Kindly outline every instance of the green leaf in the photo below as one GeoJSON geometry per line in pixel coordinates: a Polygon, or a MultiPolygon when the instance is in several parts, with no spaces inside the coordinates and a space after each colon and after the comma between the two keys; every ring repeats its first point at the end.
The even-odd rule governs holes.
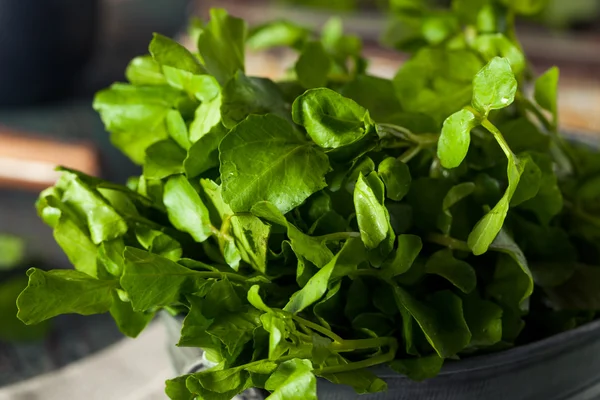
{"type": "Polygon", "coordinates": [[[285,108],[285,103],[280,90],[277,85],[267,78],[247,77],[242,71],[238,71],[233,78],[227,82],[223,89],[222,94],[221,113],[223,125],[230,129],[243,120],[250,114],[254,114],[261,115],[269,113],[275,114],[283,118],[289,119],[289,110],[285,108]]]}
{"type": "Polygon", "coordinates": [[[428,260],[425,267],[427,273],[438,275],[446,279],[463,292],[468,293],[472,292],[475,288],[477,283],[477,279],[474,268],[464,261],[456,259],[453,255],[451,249],[444,249],[433,254],[428,260]]]}
{"type": "Polygon", "coordinates": [[[109,310],[113,301],[112,292],[119,285],[117,280],[99,280],[79,271],[71,270],[55,270],[46,272],[32,267],[26,272],[29,279],[28,285],[19,296],[17,300],[18,312],[18,318],[26,324],[35,324],[58,315],[72,313],[86,315],[103,313],[109,310]]]}
{"type": "MultiPolygon", "coordinates": [[[[179,242],[178,242],[166,234],[165,233],[142,226],[137,226],[135,230],[136,237],[145,249],[152,253],[154,253],[174,261],[178,261],[182,255],[182,248],[179,242]]],[[[121,250],[121,254],[124,249],[123,247],[121,250]]]]}
{"type": "Polygon", "coordinates": [[[480,52],[486,61],[489,61],[498,56],[506,58],[509,62],[513,72],[518,75],[523,72],[526,66],[526,62],[525,57],[520,49],[504,35],[500,33],[495,33],[493,34],[488,34],[478,35],[473,43],[473,47],[479,52],[480,52]]]}
{"type": "Polygon", "coordinates": [[[303,257],[315,264],[320,268],[329,262],[333,258],[333,254],[326,245],[325,241],[317,238],[306,235],[293,225],[287,221],[283,215],[273,204],[266,202],[259,202],[253,206],[251,210],[254,215],[276,224],[286,227],[288,236],[290,239],[292,249],[298,256],[303,257]]]}
{"type": "Polygon", "coordinates": [[[458,167],[466,156],[470,145],[470,131],[478,125],[478,121],[471,111],[463,109],[449,116],[444,122],[441,134],[438,143],[437,153],[444,168],[454,168],[458,167]]]}
{"type": "Polygon", "coordinates": [[[505,5],[513,10],[517,13],[525,15],[533,15],[538,13],[548,4],[548,0],[501,0],[505,5]]]}
{"type": "Polygon", "coordinates": [[[409,270],[422,248],[422,242],[419,236],[407,234],[403,234],[398,236],[397,248],[395,252],[394,257],[385,263],[382,268],[390,278],[402,274],[409,270]]]}
{"type": "Polygon", "coordinates": [[[162,73],[161,67],[149,54],[148,55],[136,57],[129,63],[125,72],[125,76],[129,82],[135,85],[164,85],[166,82],[165,78],[162,73]]]}
{"type": "Polygon", "coordinates": [[[449,116],[468,104],[471,100],[473,92],[472,83],[474,75],[483,67],[479,56],[474,52],[467,50],[455,50],[439,48],[423,48],[404,64],[393,80],[403,111],[413,113],[426,114],[438,124],[442,122],[449,116]]]}
{"type": "Polygon", "coordinates": [[[473,80],[473,107],[486,117],[490,111],[507,107],[514,101],[515,94],[517,90],[517,82],[511,69],[511,65],[507,58],[503,58],[495,57],[480,71],[476,75],[473,80]]]}
{"type": "Polygon", "coordinates": [[[211,128],[210,131],[205,134],[192,144],[183,163],[186,175],[190,178],[195,177],[219,165],[218,152],[218,147],[221,141],[228,132],[223,126],[223,125],[219,123],[211,128]]]}
{"type": "Polygon", "coordinates": [[[233,233],[233,239],[242,259],[249,264],[256,270],[265,273],[267,266],[267,244],[271,229],[270,226],[264,223],[258,218],[252,215],[233,215],[234,213],[222,199],[221,186],[217,186],[214,182],[202,179],[201,184],[204,191],[220,214],[221,220],[225,220],[229,219],[233,233]]]}
{"type": "Polygon", "coordinates": [[[165,184],[163,200],[168,213],[169,219],[174,226],[180,230],[188,233],[198,242],[202,242],[208,238],[212,233],[212,227],[208,210],[202,201],[198,193],[184,176],[178,175],[170,178],[165,184]]]}
{"type": "Polygon", "coordinates": [[[126,247],[124,252],[125,262],[125,269],[120,281],[121,285],[128,295],[134,311],[145,311],[157,307],[173,305],[179,303],[183,295],[195,293],[205,282],[205,278],[202,273],[184,267],[164,257],[131,247],[126,247]]]}
{"type": "MultiPolygon", "coordinates": [[[[375,165],[372,159],[368,156],[364,156],[353,162],[352,167],[349,172],[346,172],[346,176],[343,183],[346,190],[350,193],[354,193],[356,183],[358,179],[361,174],[365,177],[375,170],[375,165]]],[[[331,190],[331,184],[330,187],[331,190]]]]}
{"type": "Polygon", "coordinates": [[[398,373],[406,376],[412,380],[419,382],[428,379],[435,377],[439,372],[443,364],[444,360],[436,354],[417,358],[397,359],[389,364],[392,369],[398,373]]]}
{"type": "Polygon", "coordinates": [[[185,317],[181,331],[181,335],[177,346],[184,347],[201,347],[205,353],[208,360],[220,362],[221,356],[220,352],[221,345],[218,339],[208,334],[207,330],[214,320],[205,317],[203,313],[203,308],[204,300],[196,296],[185,296],[190,305],[189,312],[185,317]]]}
{"type": "Polygon", "coordinates": [[[264,329],[269,333],[269,360],[278,360],[288,349],[288,345],[285,339],[289,336],[288,330],[285,321],[278,316],[271,312],[263,314],[260,318],[264,329]]]}
{"type": "Polygon", "coordinates": [[[388,216],[385,208],[379,201],[372,188],[360,174],[354,190],[354,203],[356,211],[357,220],[362,240],[366,247],[371,249],[376,247],[386,238],[389,227],[388,216]]]}
{"type": "Polygon", "coordinates": [[[189,136],[187,126],[180,112],[176,110],[171,110],[167,113],[166,120],[167,126],[167,130],[172,139],[182,148],[189,151],[190,145],[189,136]]]}
{"type": "Polygon", "coordinates": [[[464,182],[452,187],[445,196],[442,205],[442,212],[439,216],[437,226],[444,234],[449,235],[451,230],[453,218],[450,209],[456,204],[474,192],[476,187],[475,183],[469,182],[464,182]]]}
{"type": "Polygon", "coordinates": [[[504,194],[492,210],[487,213],[474,227],[468,238],[468,244],[475,255],[480,255],[486,252],[488,248],[501,230],[508,212],[510,202],[519,183],[521,174],[523,173],[524,165],[525,164],[512,154],[508,161],[507,171],[508,179],[508,186],[504,194]]]}
{"type": "Polygon", "coordinates": [[[313,371],[312,363],[308,360],[293,359],[281,363],[265,383],[265,389],[271,391],[271,395],[267,398],[270,400],[317,400],[316,385],[316,378],[312,371],[313,371]]]}
{"type": "Polygon", "coordinates": [[[221,92],[217,92],[219,93],[213,98],[204,101],[196,108],[194,119],[190,125],[189,130],[189,138],[191,143],[195,143],[211,133],[210,132],[219,127],[221,119],[221,109],[222,99],[221,92]]]}
{"type": "Polygon", "coordinates": [[[537,153],[531,153],[530,155],[535,163],[541,169],[541,179],[539,189],[535,197],[520,204],[519,207],[527,209],[534,213],[542,224],[547,225],[553,217],[557,215],[563,208],[563,196],[557,182],[557,178],[554,172],[553,161],[549,155],[537,153]]]}
{"type": "Polygon", "coordinates": [[[186,157],[186,152],[174,140],[168,139],[169,140],[160,141],[153,144],[146,149],[146,157],[143,170],[144,176],[148,179],[162,179],[172,175],[180,174],[184,172],[183,163],[186,157]]]}
{"type": "Polygon", "coordinates": [[[73,209],[76,214],[83,220],[87,222],[91,239],[94,244],[98,244],[103,241],[114,239],[124,234],[127,230],[127,225],[125,221],[108,203],[98,192],[74,175],[67,172],[64,172],[65,177],[68,182],[62,197],[62,202],[67,206],[73,209]]]}
{"type": "Polygon", "coordinates": [[[183,375],[176,378],[168,380],[166,382],[165,392],[170,399],[175,400],[193,400],[196,396],[187,389],[186,385],[186,381],[189,375],[183,375]]]}
{"type": "Polygon", "coordinates": [[[229,400],[246,389],[250,387],[251,383],[247,372],[238,367],[222,370],[220,369],[203,371],[195,374],[189,375],[186,380],[186,386],[190,392],[196,394],[201,398],[209,398],[212,400],[229,400]]]}
{"type": "Polygon", "coordinates": [[[307,41],[304,45],[300,55],[295,65],[295,70],[298,80],[303,87],[308,89],[326,86],[328,79],[328,75],[331,68],[331,59],[323,47],[322,43],[318,41],[307,41]]]}
{"type": "Polygon", "coordinates": [[[139,312],[133,310],[130,302],[125,302],[120,299],[116,292],[113,292],[113,303],[109,310],[119,329],[124,335],[134,338],[138,336],[144,329],[154,316],[154,312],[139,312]]]}
{"type": "Polygon", "coordinates": [[[390,199],[396,201],[401,201],[404,196],[408,193],[411,182],[410,170],[406,164],[393,157],[388,157],[381,162],[378,167],[378,173],[385,185],[386,191],[386,196],[390,199]]]}
{"type": "Polygon", "coordinates": [[[284,308],[285,311],[295,314],[303,310],[316,302],[326,293],[330,280],[338,276],[343,276],[345,272],[356,268],[357,264],[356,255],[357,243],[358,239],[349,239],[331,261],[321,268],[307,283],[302,289],[294,293],[284,308]]]}
{"type": "Polygon", "coordinates": [[[136,86],[121,84],[114,84],[109,88],[101,91],[96,94],[93,105],[94,109],[99,112],[106,129],[112,133],[111,141],[135,162],[139,164],[143,163],[145,155],[145,149],[155,142],[166,139],[168,135],[165,120],[168,113],[181,99],[183,95],[180,91],[167,86],[136,86]]]}
{"type": "MultiPolygon", "coordinates": [[[[259,319],[261,312],[250,306],[245,305],[237,311],[223,312],[215,316],[213,321],[206,332],[221,341],[227,349],[229,354],[237,356],[245,344],[251,340],[253,336],[253,331],[261,324],[259,319]]],[[[216,287],[213,285],[212,291],[216,287]]]]}
{"type": "Polygon", "coordinates": [[[223,9],[218,9],[214,8],[210,10],[210,21],[198,37],[198,46],[199,52],[209,73],[216,78],[218,82],[222,85],[227,81],[239,70],[244,71],[244,45],[247,33],[247,28],[246,23],[242,20],[231,16],[223,9]]]}
{"type": "Polygon", "coordinates": [[[398,286],[394,286],[395,296],[398,307],[407,311],[416,320],[429,342],[441,358],[451,357],[467,346],[471,338],[471,334],[464,318],[461,299],[448,290],[434,293],[428,302],[424,303],[417,300],[406,291],[398,286]]]}
{"type": "Polygon", "coordinates": [[[535,89],[534,94],[536,102],[543,108],[552,113],[554,120],[554,124],[557,125],[557,99],[559,75],[559,69],[556,67],[552,67],[536,79],[535,84],[535,89]]]}
{"type": "Polygon", "coordinates": [[[204,72],[198,61],[185,47],[171,39],[157,33],[154,33],[153,38],[149,46],[149,51],[156,62],[162,66],[169,66],[196,74],[204,72]]]}
{"type": "Polygon", "coordinates": [[[261,201],[270,201],[284,214],[300,204],[313,193],[326,186],[324,175],[329,169],[329,163],[325,154],[304,140],[287,121],[273,115],[261,116],[251,115],[232,129],[219,145],[223,194],[223,198],[235,212],[248,211],[255,204],[261,201]]]}
{"type": "Polygon", "coordinates": [[[390,119],[401,110],[401,106],[394,89],[393,84],[390,80],[373,76],[360,74],[351,81],[339,89],[340,94],[355,101],[361,106],[368,110],[374,120],[382,122],[396,123],[390,119]]]}
{"type": "Polygon", "coordinates": [[[290,21],[280,20],[263,24],[252,28],[246,41],[246,45],[253,50],[259,50],[282,46],[289,47],[299,48],[302,43],[308,38],[310,31],[304,27],[296,24],[290,21]]]}
{"type": "Polygon", "coordinates": [[[304,127],[313,141],[322,148],[337,148],[354,143],[361,139],[373,129],[373,122],[370,117],[368,111],[349,98],[344,97],[332,90],[325,88],[320,88],[307,91],[296,99],[292,106],[292,114],[294,122],[304,127]]]}
{"type": "Polygon", "coordinates": [[[540,169],[529,154],[525,154],[519,157],[520,161],[523,165],[523,171],[520,178],[519,183],[511,199],[510,204],[512,207],[520,204],[535,197],[540,190],[542,173],[540,169]]]}
{"type": "Polygon", "coordinates": [[[514,119],[500,124],[499,129],[503,134],[511,149],[516,153],[529,152],[530,154],[534,152],[547,153],[550,147],[550,136],[540,131],[540,128],[528,119],[524,117],[514,119]]]}
{"type": "Polygon", "coordinates": [[[468,296],[463,297],[463,308],[465,319],[472,335],[470,346],[477,348],[491,346],[501,341],[502,337],[502,321],[503,309],[491,301],[481,299],[477,293],[474,292],[468,296]]]}
{"type": "MultiPolygon", "coordinates": [[[[367,369],[361,369],[357,370],[325,374],[319,374],[319,377],[326,379],[332,383],[351,386],[357,394],[362,394],[384,392],[387,388],[387,384],[381,379],[367,369]]],[[[347,360],[337,354],[335,357],[331,357],[326,361],[326,366],[343,365],[348,364],[347,360]]]]}
{"type": "Polygon", "coordinates": [[[78,270],[92,277],[98,277],[98,272],[96,262],[97,248],[90,239],[87,233],[77,224],[66,216],[61,216],[57,225],[55,226],[53,234],[56,241],[67,256],[72,265],[78,270]]]}
{"type": "Polygon", "coordinates": [[[495,280],[494,284],[490,285],[490,291],[497,293],[498,300],[504,302],[506,301],[513,304],[518,305],[522,304],[533,292],[534,282],[525,255],[509,234],[504,230],[500,230],[490,247],[491,250],[502,253],[509,257],[499,258],[495,274],[495,280]],[[512,294],[508,297],[506,293],[502,293],[505,289],[512,294]],[[492,286],[497,289],[491,289],[492,286]]]}

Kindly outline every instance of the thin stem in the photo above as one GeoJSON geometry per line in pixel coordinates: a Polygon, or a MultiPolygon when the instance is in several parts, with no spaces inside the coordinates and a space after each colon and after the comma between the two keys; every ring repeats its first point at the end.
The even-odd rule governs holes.
{"type": "Polygon", "coordinates": [[[247,277],[233,273],[223,272],[200,271],[194,271],[194,275],[203,277],[208,279],[215,278],[215,279],[222,278],[226,278],[230,280],[246,283],[247,277]]]}
{"type": "Polygon", "coordinates": [[[392,347],[396,346],[397,342],[395,338],[389,337],[382,337],[380,338],[359,339],[353,340],[345,340],[341,343],[335,342],[331,345],[332,350],[339,352],[347,352],[362,349],[366,349],[377,348],[388,345],[392,347]]]}
{"type": "Polygon", "coordinates": [[[533,113],[541,124],[543,125],[545,129],[554,135],[556,135],[556,125],[554,122],[550,122],[546,117],[539,109],[539,108],[532,103],[529,99],[519,96],[519,98],[525,107],[525,109],[533,113]]]}
{"type": "Polygon", "coordinates": [[[401,139],[407,140],[424,147],[434,145],[438,142],[439,134],[429,133],[415,134],[408,129],[404,127],[393,124],[387,123],[381,123],[377,126],[384,128],[385,132],[397,137],[401,139]]]}
{"type": "Polygon", "coordinates": [[[336,334],[328,329],[317,324],[302,318],[296,315],[293,315],[292,318],[302,325],[320,333],[328,337],[336,342],[341,343],[344,341],[341,337],[336,334]]]}
{"type": "Polygon", "coordinates": [[[486,129],[493,135],[495,139],[502,149],[504,153],[509,160],[514,160],[515,155],[510,148],[499,129],[486,118],[481,121],[481,125],[486,129]]]}
{"type": "Polygon", "coordinates": [[[317,374],[321,375],[344,372],[360,369],[366,368],[391,361],[395,358],[396,349],[392,348],[390,351],[384,354],[360,361],[346,364],[324,367],[316,370],[317,374]]]}
{"type": "Polygon", "coordinates": [[[426,238],[427,241],[433,243],[446,247],[450,249],[455,250],[470,252],[471,250],[466,242],[447,236],[435,233],[430,233],[426,238]]]}
{"type": "Polygon", "coordinates": [[[335,233],[319,236],[313,238],[320,240],[321,241],[336,241],[343,240],[351,238],[356,238],[360,237],[360,233],[358,232],[339,232],[335,233]]]}
{"type": "Polygon", "coordinates": [[[418,145],[411,148],[406,151],[401,155],[397,159],[403,162],[403,163],[407,163],[417,155],[421,150],[422,149],[420,145],[418,145]]]}

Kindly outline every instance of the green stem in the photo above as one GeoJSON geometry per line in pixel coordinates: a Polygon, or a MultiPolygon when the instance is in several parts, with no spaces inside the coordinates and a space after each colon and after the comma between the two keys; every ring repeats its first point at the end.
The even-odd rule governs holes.
{"type": "Polygon", "coordinates": [[[341,343],[337,342],[332,343],[331,349],[340,352],[347,352],[362,349],[366,349],[377,348],[385,346],[389,346],[393,347],[397,346],[397,342],[395,338],[389,337],[382,337],[378,338],[361,339],[351,340],[343,340],[341,343]]]}
{"type": "Polygon", "coordinates": [[[401,155],[398,158],[398,160],[404,162],[402,163],[407,163],[417,155],[421,150],[422,149],[420,145],[418,145],[411,148],[406,151],[401,155]]]}
{"type": "Polygon", "coordinates": [[[296,315],[292,315],[292,318],[297,322],[302,325],[320,333],[328,337],[334,341],[340,343],[344,341],[341,337],[336,334],[328,329],[317,324],[300,317],[296,315]]]}
{"type": "Polygon", "coordinates": [[[556,124],[549,121],[546,117],[539,109],[539,108],[528,99],[523,97],[519,94],[517,94],[517,99],[524,105],[525,109],[533,113],[538,120],[544,127],[548,131],[554,135],[557,135],[556,128],[556,124]]]}
{"type": "Polygon", "coordinates": [[[194,271],[194,275],[197,276],[203,277],[207,279],[211,279],[212,278],[217,279],[221,278],[226,278],[230,280],[246,283],[248,277],[247,277],[233,273],[223,272],[198,271],[194,271]]]}
{"type": "Polygon", "coordinates": [[[427,241],[433,243],[449,248],[449,249],[462,251],[471,252],[471,250],[466,242],[447,236],[435,233],[430,233],[426,238],[427,241]]]}
{"type": "Polygon", "coordinates": [[[360,233],[358,232],[336,232],[338,233],[334,233],[315,237],[314,238],[323,242],[324,241],[336,241],[343,240],[351,238],[356,238],[360,237],[360,233]]]}
{"type": "Polygon", "coordinates": [[[350,363],[346,364],[326,367],[320,368],[316,370],[316,374],[321,375],[344,372],[367,368],[376,365],[381,364],[392,361],[395,357],[396,349],[392,348],[390,351],[384,354],[360,361],[350,363]]]}
{"type": "Polygon", "coordinates": [[[515,156],[499,129],[486,118],[481,120],[481,125],[486,129],[493,135],[495,139],[502,149],[507,158],[511,161],[515,161],[515,156]]]}
{"type": "Polygon", "coordinates": [[[415,134],[408,129],[394,124],[386,123],[381,123],[377,125],[383,128],[385,132],[397,137],[414,143],[423,147],[431,146],[436,144],[439,138],[439,134],[429,133],[415,134]]]}

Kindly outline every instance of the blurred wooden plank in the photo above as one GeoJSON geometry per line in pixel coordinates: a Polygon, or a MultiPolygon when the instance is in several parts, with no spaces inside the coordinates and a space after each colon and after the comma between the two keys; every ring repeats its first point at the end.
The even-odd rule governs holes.
{"type": "Polygon", "coordinates": [[[55,182],[59,175],[54,169],[58,165],[76,169],[91,175],[98,175],[100,171],[98,153],[92,143],[84,142],[67,143],[37,136],[32,134],[19,132],[9,129],[0,127],[0,188],[16,188],[36,191],[51,186],[55,182]]]}

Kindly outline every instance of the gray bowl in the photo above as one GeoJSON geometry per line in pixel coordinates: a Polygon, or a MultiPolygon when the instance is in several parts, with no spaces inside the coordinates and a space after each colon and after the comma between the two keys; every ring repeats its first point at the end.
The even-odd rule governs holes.
{"type": "MultiPolygon", "coordinates": [[[[318,381],[318,396],[320,400],[347,400],[351,399],[370,400],[523,400],[583,400],[600,399],[600,321],[595,321],[574,329],[533,343],[497,353],[469,358],[459,361],[447,361],[438,377],[417,383],[383,366],[372,368],[373,372],[388,383],[388,392],[358,396],[350,386],[336,385],[324,380],[318,381]]],[[[211,366],[201,358],[202,350],[195,348],[178,348],[173,345],[178,341],[181,328],[181,320],[164,313],[163,318],[168,334],[171,359],[178,375],[196,372],[211,366]]],[[[247,399],[261,399],[259,391],[253,391],[243,395],[247,399]]]]}

